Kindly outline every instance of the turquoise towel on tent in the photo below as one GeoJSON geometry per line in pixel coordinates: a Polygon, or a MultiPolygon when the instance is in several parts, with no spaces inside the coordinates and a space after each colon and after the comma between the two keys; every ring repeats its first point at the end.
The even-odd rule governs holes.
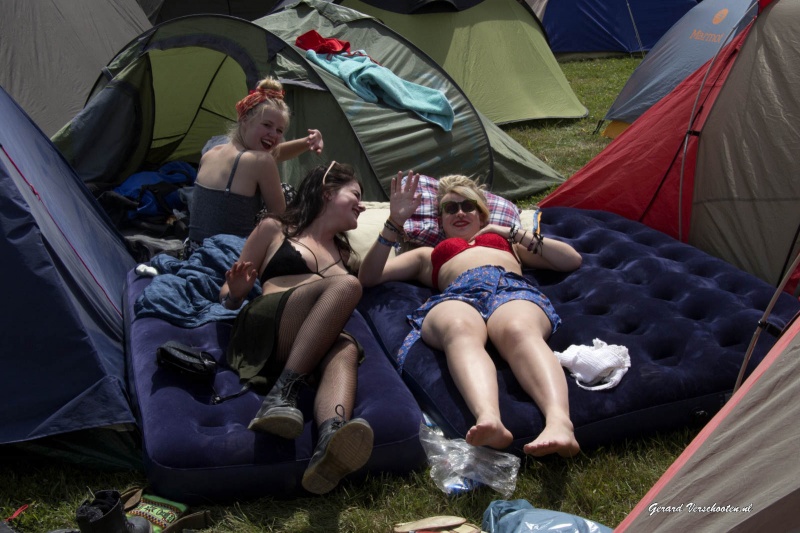
{"type": "Polygon", "coordinates": [[[446,131],[451,131],[454,120],[454,112],[448,100],[441,91],[410,82],[399,77],[390,70],[373,62],[363,51],[353,54],[318,55],[314,50],[307,50],[306,55],[308,59],[344,81],[347,86],[365,101],[375,103],[380,100],[394,108],[411,110],[423,119],[437,125],[446,131]]]}

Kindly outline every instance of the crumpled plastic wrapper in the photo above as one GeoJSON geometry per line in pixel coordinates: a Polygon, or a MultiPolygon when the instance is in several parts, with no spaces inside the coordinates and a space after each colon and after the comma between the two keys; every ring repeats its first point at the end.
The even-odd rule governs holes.
{"type": "Polygon", "coordinates": [[[514,492],[521,462],[520,458],[514,455],[484,447],[470,445],[463,439],[446,439],[439,430],[433,429],[422,423],[420,427],[420,439],[427,456],[431,469],[430,474],[436,485],[444,492],[450,495],[463,493],[483,485],[487,486],[498,492],[507,500],[514,492]]]}

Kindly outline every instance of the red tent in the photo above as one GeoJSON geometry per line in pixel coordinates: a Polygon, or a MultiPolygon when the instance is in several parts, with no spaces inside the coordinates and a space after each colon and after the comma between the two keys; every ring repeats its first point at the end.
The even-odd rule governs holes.
{"type": "Polygon", "coordinates": [[[654,105],[591,161],[541,202],[539,206],[566,206],[609,211],[640,222],[687,242],[690,221],[698,137],[714,101],[723,85],[748,32],[749,27],[723,49],[716,59],[712,59],[688,77],[671,92],[654,105]],[[683,198],[681,208],[681,228],[677,218],[679,194],[683,198]],[[680,180],[683,171],[683,183],[681,187],[680,180]]]}
{"type": "MultiPolygon", "coordinates": [[[[778,286],[800,251],[800,180],[794,178],[800,165],[800,123],[792,118],[800,116],[800,47],[800,0],[772,0],[755,21],[727,46],[642,115],[597,156],[539,204],[543,207],[564,206],[610,211],[642,223],[688,243],[778,286]]],[[[800,270],[786,286],[788,292],[796,292],[800,270]]]]}

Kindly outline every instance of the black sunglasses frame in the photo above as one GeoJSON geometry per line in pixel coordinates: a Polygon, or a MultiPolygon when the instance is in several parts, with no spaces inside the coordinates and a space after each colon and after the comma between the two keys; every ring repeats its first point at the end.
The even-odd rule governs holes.
{"type": "Polygon", "coordinates": [[[469,199],[466,199],[460,202],[451,201],[441,202],[439,210],[440,215],[445,213],[453,215],[457,214],[460,210],[466,214],[477,210],[477,201],[469,199]],[[456,206],[456,210],[451,212],[449,206],[456,206]]]}

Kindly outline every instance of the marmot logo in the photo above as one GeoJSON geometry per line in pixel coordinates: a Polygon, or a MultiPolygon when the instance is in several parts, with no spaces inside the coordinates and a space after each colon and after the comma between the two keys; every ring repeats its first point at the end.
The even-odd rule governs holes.
{"type": "Polygon", "coordinates": [[[714,18],[712,19],[712,23],[716,25],[720,23],[727,17],[728,13],[728,9],[724,8],[715,14],[714,18]]]}

